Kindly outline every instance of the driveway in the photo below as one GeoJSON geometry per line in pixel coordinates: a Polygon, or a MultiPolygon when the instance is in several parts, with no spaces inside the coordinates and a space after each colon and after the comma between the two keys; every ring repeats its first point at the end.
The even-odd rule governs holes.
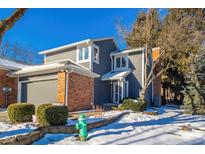
{"type": "Polygon", "coordinates": [[[8,119],[7,111],[3,110],[5,111],[1,111],[0,109],[0,122],[6,122],[10,119],[8,119]]]}

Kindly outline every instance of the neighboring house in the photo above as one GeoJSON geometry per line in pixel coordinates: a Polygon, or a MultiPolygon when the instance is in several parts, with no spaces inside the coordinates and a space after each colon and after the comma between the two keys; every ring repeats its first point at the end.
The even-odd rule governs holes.
{"type": "MultiPolygon", "coordinates": [[[[145,64],[145,48],[138,48],[120,51],[117,44],[113,38],[103,38],[101,39],[89,39],[52,49],[40,52],[44,57],[44,64],[35,66],[30,66],[14,72],[9,75],[12,77],[18,77],[18,102],[29,102],[38,105],[44,103],[59,103],[67,105],[70,111],[86,109],[90,108],[92,103],[98,105],[102,105],[108,103],[120,104],[121,100],[127,97],[138,98],[143,85],[145,81],[145,76],[144,72],[145,64]]],[[[146,98],[150,103],[154,101],[153,85],[149,85],[146,98]]],[[[149,53],[148,69],[149,71],[153,63],[152,58],[152,52],[149,53]]]]}
{"type": "Polygon", "coordinates": [[[24,65],[20,63],[15,62],[13,61],[0,58],[0,107],[5,107],[12,103],[16,103],[17,101],[17,89],[18,79],[16,78],[12,78],[7,75],[10,73],[16,71],[28,66],[29,65],[24,65]],[[7,97],[6,95],[3,91],[3,89],[4,87],[8,87],[12,89],[10,90],[12,91],[8,92],[7,97]]]}

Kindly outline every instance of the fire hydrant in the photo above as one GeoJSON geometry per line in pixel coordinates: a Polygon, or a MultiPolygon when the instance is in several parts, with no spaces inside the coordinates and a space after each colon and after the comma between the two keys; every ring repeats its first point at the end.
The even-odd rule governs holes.
{"type": "Polygon", "coordinates": [[[78,131],[79,129],[79,137],[81,141],[86,141],[88,134],[87,133],[87,129],[86,116],[83,114],[82,114],[79,116],[78,123],[77,122],[75,126],[78,131]]]}

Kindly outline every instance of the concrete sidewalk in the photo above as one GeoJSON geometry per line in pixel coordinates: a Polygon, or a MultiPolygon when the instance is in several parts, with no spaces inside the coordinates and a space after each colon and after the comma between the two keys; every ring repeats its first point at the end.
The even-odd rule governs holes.
{"type": "Polygon", "coordinates": [[[6,110],[2,111],[0,109],[0,122],[6,122],[10,119],[8,119],[7,111],[6,110]]]}

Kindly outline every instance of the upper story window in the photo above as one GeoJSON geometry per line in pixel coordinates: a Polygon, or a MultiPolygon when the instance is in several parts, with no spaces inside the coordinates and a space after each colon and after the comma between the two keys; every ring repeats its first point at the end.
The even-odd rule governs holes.
{"type": "Polygon", "coordinates": [[[99,63],[99,48],[98,47],[94,47],[93,50],[93,60],[95,63],[99,63]]]}
{"type": "Polygon", "coordinates": [[[121,57],[117,57],[119,58],[116,58],[116,68],[120,68],[120,62],[121,64],[120,60],[121,62],[121,57]]]}
{"type": "Polygon", "coordinates": [[[82,61],[83,59],[83,48],[80,48],[79,51],[79,59],[77,60],[82,61]]]}
{"type": "Polygon", "coordinates": [[[128,57],[126,56],[122,56],[120,57],[116,57],[114,58],[115,62],[114,61],[115,65],[114,64],[115,68],[116,69],[121,69],[128,68],[128,57]]]}
{"type": "Polygon", "coordinates": [[[88,61],[89,57],[89,48],[87,47],[81,47],[78,49],[77,58],[78,62],[83,62],[88,61]]]}
{"type": "Polygon", "coordinates": [[[87,47],[85,48],[84,49],[84,60],[87,60],[89,58],[89,54],[88,47],[87,47]]]}

